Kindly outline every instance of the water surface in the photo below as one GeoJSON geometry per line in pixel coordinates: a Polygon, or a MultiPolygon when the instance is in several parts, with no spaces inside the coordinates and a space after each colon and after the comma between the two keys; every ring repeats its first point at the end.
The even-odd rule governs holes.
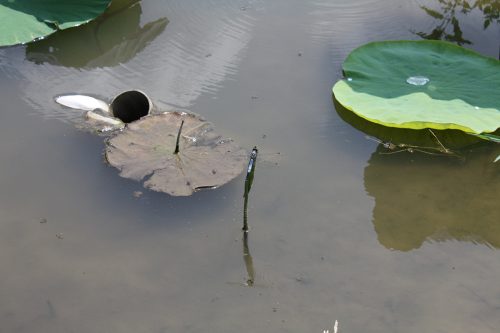
{"type": "MultiPolygon", "coordinates": [[[[500,251],[499,167],[490,163],[499,152],[497,146],[479,146],[464,151],[465,160],[404,152],[390,155],[336,113],[330,88],[341,76],[341,63],[352,49],[369,41],[392,39],[420,39],[416,32],[430,32],[440,23],[421,8],[423,4],[439,11],[438,1],[359,0],[355,1],[241,0],[181,1],[147,1],[102,18],[102,22],[48,38],[39,44],[0,49],[0,152],[3,158],[0,167],[0,332],[321,332],[339,321],[340,332],[497,332],[500,325],[500,251]],[[122,178],[103,161],[104,139],[80,128],[84,122],[81,112],[60,108],[52,98],[61,93],[83,93],[109,100],[121,91],[135,88],[146,91],[159,109],[185,108],[206,116],[223,135],[231,137],[249,150],[255,145],[261,149],[248,205],[249,236],[245,244],[242,238],[244,175],[219,189],[180,199],[142,189],[139,183],[122,178]],[[281,152],[277,166],[265,161],[265,154],[281,152]],[[254,286],[245,286],[250,274],[254,274],[254,286]],[[75,37],[87,42],[75,46],[75,37]]],[[[472,42],[465,46],[492,57],[498,57],[500,32],[496,23],[483,30],[483,14],[479,11],[458,15],[464,37],[472,42]]]]}

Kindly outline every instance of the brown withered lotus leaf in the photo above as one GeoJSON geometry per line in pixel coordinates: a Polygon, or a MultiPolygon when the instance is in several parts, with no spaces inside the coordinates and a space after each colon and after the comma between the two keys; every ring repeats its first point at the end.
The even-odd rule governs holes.
{"type": "Polygon", "coordinates": [[[200,189],[218,187],[237,177],[244,169],[247,157],[246,152],[235,144],[232,139],[224,139],[214,131],[213,125],[198,115],[176,111],[145,117],[128,125],[124,131],[107,141],[106,158],[109,163],[120,170],[120,176],[140,181],[144,179],[144,186],[155,191],[164,192],[174,196],[187,196],[200,189]],[[182,121],[184,121],[179,142],[179,152],[175,155],[176,140],[182,121]]]}

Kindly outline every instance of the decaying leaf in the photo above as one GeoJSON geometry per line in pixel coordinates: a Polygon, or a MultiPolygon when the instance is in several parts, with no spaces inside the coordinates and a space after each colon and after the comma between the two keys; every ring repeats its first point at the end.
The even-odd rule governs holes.
{"type": "Polygon", "coordinates": [[[106,158],[109,163],[119,169],[122,177],[143,181],[146,188],[176,196],[188,196],[198,189],[219,187],[238,176],[244,169],[247,158],[246,152],[235,144],[232,139],[224,139],[214,131],[213,125],[198,115],[182,112],[167,112],[163,114],[148,116],[129,124],[124,131],[107,141],[106,158]],[[181,123],[182,129],[179,139],[179,152],[175,154],[176,148],[176,143],[181,123]]]}

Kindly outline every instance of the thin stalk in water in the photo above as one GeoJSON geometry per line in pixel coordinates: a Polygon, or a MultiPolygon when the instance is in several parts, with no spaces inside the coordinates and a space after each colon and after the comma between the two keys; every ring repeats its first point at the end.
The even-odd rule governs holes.
{"type": "Polygon", "coordinates": [[[247,286],[253,286],[255,279],[255,273],[253,265],[253,260],[251,255],[250,252],[248,244],[248,232],[244,232],[243,235],[243,258],[245,265],[248,277],[246,283],[247,286]]]}
{"type": "Polygon", "coordinates": [[[248,202],[248,198],[249,194],[253,181],[258,151],[257,147],[254,147],[251,152],[247,169],[247,172],[245,180],[244,202],[243,221],[243,231],[246,232],[248,231],[247,212],[248,202]]]}
{"type": "Polygon", "coordinates": [[[255,273],[253,264],[253,260],[251,255],[248,243],[248,217],[247,213],[249,193],[253,182],[254,175],[258,150],[255,146],[250,155],[245,182],[244,200],[243,219],[243,258],[248,277],[245,285],[250,286],[250,287],[254,285],[255,277],[255,273]]]}
{"type": "Polygon", "coordinates": [[[179,152],[179,143],[182,129],[184,122],[184,120],[182,120],[181,125],[180,125],[176,141],[176,147],[174,153],[174,154],[178,154],[179,152]]]}

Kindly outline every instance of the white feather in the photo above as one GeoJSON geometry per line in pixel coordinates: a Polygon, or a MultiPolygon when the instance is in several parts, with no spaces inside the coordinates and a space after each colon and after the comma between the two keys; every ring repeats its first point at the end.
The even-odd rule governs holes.
{"type": "Polygon", "coordinates": [[[103,110],[105,112],[109,113],[109,105],[103,101],[90,96],[82,95],[65,95],[61,96],[55,97],[55,101],[60,104],[70,108],[83,110],[87,111],[91,111],[97,109],[103,110]]]}

